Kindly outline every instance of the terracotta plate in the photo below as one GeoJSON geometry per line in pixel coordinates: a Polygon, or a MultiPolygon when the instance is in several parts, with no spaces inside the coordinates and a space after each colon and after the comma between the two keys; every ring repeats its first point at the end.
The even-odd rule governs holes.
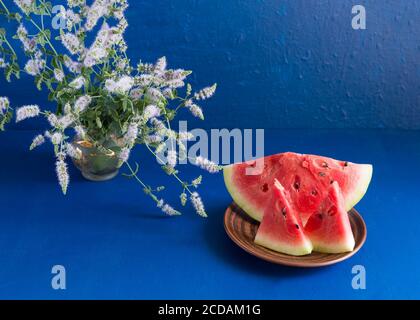
{"type": "Polygon", "coordinates": [[[351,252],[336,254],[329,254],[314,252],[305,256],[293,256],[273,251],[258,245],[253,242],[256,234],[259,223],[247,216],[237,205],[233,203],[227,209],[225,213],[224,222],[225,229],[230,238],[240,247],[251,254],[267,261],[288,266],[305,267],[317,267],[331,265],[347,259],[355,254],[362,246],[366,239],[367,231],[366,226],[360,214],[354,208],[349,212],[349,216],[355,240],[355,249],[351,252]]]}

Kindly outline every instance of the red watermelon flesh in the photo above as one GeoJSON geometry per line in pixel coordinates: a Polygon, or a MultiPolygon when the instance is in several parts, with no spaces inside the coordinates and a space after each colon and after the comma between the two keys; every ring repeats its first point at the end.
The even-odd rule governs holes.
{"type": "Polygon", "coordinates": [[[321,156],[300,154],[288,152],[265,157],[254,161],[235,164],[224,167],[224,177],[227,188],[235,202],[250,216],[258,221],[262,220],[267,197],[273,185],[274,179],[278,179],[289,194],[296,211],[300,213],[304,226],[310,215],[318,209],[322,201],[327,195],[329,187],[333,181],[337,181],[343,195],[345,208],[349,210],[360,201],[366,192],[372,176],[372,165],[358,164],[345,161],[341,161],[321,156]],[[256,170],[258,174],[248,174],[256,170]],[[261,168],[259,173],[257,168],[261,168]]]}
{"type": "Polygon", "coordinates": [[[348,215],[344,205],[344,199],[342,195],[337,182],[334,182],[329,188],[327,196],[321,203],[318,211],[311,215],[305,227],[305,233],[310,239],[313,245],[315,251],[329,253],[338,253],[350,251],[354,249],[355,242],[351,228],[348,215]]]}
{"type": "Polygon", "coordinates": [[[304,229],[301,223],[299,215],[290,204],[290,200],[287,192],[279,182],[276,180],[270,185],[270,189],[268,197],[266,201],[266,206],[264,216],[259,226],[254,242],[260,245],[279,252],[297,256],[308,254],[312,252],[312,243],[304,233],[304,229]]]}

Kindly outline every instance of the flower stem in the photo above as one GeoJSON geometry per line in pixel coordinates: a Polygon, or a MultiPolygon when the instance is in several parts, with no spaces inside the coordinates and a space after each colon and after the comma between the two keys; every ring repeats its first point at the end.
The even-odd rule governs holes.
{"type": "MultiPolygon", "coordinates": [[[[185,190],[187,190],[190,195],[194,194],[193,193],[189,188],[187,184],[183,181],[180,178],[176,173],[172,173],[171,175],[180,183],[185,190]]],[[[164,161],[152,150],[148,144],[145,144],[147,148],[160,162],[164,163],[164,161]]]]}
{"type": "Polygon", "coordinates": [[[135,178],[137,182],[138,182],[143,186],[144,190],[149,190],[149,191],[145,193],[148,194],[156,203],[159,201],[157,197],[150,191],[148,186],[139,178],[137,174],[133,169],[130,164],[126,161],[125,163],[129,170],[130,170],[131,176],[135,178]]]}

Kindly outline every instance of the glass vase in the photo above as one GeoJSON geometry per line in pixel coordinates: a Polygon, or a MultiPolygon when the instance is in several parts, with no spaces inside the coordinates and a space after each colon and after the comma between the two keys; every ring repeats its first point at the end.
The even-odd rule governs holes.
{"type": "Polygon", "coordinates": [[[119,173],[119,163],[118,154],[121,149],[121,144],[119,144],[117,139],[109,139],[100,147],[96,147],[92,142],[75,137],[72,144],[78,154],[77,158],[72,158],[74,164],[81,172],[84,178],[91,181],[105,181],[113,178],[119,173]]]}

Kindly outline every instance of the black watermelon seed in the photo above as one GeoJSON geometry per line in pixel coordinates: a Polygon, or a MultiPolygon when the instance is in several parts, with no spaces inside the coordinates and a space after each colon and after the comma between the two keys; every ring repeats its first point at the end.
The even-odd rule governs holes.
{"type": "Polygon", "coordinates": [[[286,208],[283,208],[282,210],[282,214],[285,218],[287,213],[287,212],[286,208]]]}
{"type": "Polygon", "coordinates": [[[319,176],[324,177],[325,175],[325,173],[323,172],[319,172],[319,176]]]}
{"type": "Polygon", "coordinates": [[[267,192],[268,190],[268,184],[266,183],[264,184],[263,185],[261,188],[263,192],[267,192]]]}
{"type": "Polygon", "coordinates": [[[297,176],[296,175],[295,180],[293,185],[296,190],[299,190],[300,188],[300,178],[301,177],[297,176]]]}
{"type": "Polygon", "coordinates": [[[328,164],[325,162],[323,162],[322,165],[322,167],[327,168],[328,168],[328,164]]]}
{"type": "Polygon", "coordinates": [[[298,224],[295,224],[295,226],[297,229],[301,229],[300,228],[298,224]]]}
{"type": "Polygon", "coordinates": [[[347,167],[348,166],[348,162],[347,161],[344,163],[344,167],[347,167]]]}

